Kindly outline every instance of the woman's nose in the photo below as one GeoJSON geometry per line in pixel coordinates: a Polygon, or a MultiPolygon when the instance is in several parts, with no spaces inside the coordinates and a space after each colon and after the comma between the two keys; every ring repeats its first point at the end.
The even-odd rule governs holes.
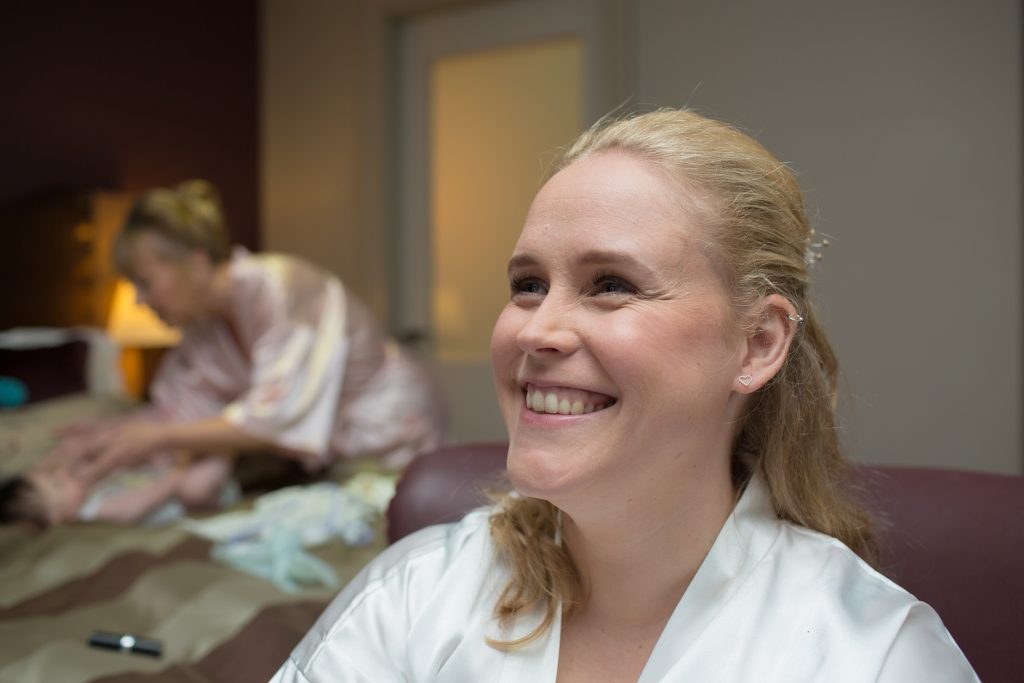
{"type": "Polygon", "coordinates": [[[573,307],[570,302],[562,300],[552,294],[548,294],[540,304],[527,312],[527,318],[517,335],[517,343],[522,351],[529,354],[567,354],[575,350],[579,344],[579,338],[574,323],[573,307]]]}

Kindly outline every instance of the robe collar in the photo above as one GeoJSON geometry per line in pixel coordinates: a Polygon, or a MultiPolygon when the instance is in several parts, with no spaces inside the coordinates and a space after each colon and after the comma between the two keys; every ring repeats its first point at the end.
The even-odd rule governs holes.
{"type": "MultiPolygon", "coordinates": [[[[715,541],[667,622],[639,678],[638,683],[652,683],[662,680],[753,572],[777,538],[781,528],[767,486],[756,474],[748,484],[732,512],[727,518],[715,541]]],[[[502,670],[501,681],[543,680],[554,681],[557,673],[562,618],[560,609],[546,637],[508,655],[502,670]],[[544,672],[543,678],[537,679],[537,672],[544,672]]],[[[513,628],[513,637],[526,634],[539,623],[539,613],[521,619],[513,628]]]]}

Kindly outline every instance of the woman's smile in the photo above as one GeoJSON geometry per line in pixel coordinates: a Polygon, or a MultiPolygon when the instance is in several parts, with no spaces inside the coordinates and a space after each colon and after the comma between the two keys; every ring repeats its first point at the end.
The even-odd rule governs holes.
{"type": "Polygon", "coordinates": [[[538,386],[532,383],[525,383],[523,390],[526,410],[535,413],[567,415],[581,415],[601,411],[615,403],[615,399],[610,396],[585,390],[562,386],[538,386]]]}

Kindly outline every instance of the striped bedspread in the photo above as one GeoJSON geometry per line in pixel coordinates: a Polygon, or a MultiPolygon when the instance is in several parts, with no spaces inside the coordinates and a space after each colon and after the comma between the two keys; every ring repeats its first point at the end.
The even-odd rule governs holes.
{"type": "MultiPolygon", "coordinates": [[[[144,682],[247,682],[267,680],[323,610],[335,591],[312,589],[286,594],[268,582],[210,561],[208,542],[171,527],[157,530],[96,525],[69,525],[40,533],[21,528],[0,528],[0,683],[144,682]],[[159,658],[91,647],[86,642],[95,630],[155,638],[163,643],[163,654],[159,658]]],[[[339,541],[317,549],[315,554],[333,566],[344,583],[382,548],[382,533],[374,544],[360,548],[347,547],[339,541]]]]}
{"type": "MultiPolygon", "coordinates": [[[[0,527],[0,683],[246,682],[266,681],[272,675],[329,602],[336,589],[307,589],[294,593],[284,592],[269,582],[211,561],[210,543],[176,527],[150,528],[74,523],[41,532],[21,527],[0,527]],[[98,630],[161,640],[163,652],[160,658],[88,646],[89,635],[98,630]]],[[[25,412],[0,416],[0,473],[20,470],[26,450],[37,451],[49,437],[53,423],[65,422],[70,414],[106,414],[112,408],[79,399],[25,412]]],[[[384,547],[383,521],[377,520],[373,544],[353,549],[337,540],[311,551],[333,567],[343,584],[384,547]]]]}

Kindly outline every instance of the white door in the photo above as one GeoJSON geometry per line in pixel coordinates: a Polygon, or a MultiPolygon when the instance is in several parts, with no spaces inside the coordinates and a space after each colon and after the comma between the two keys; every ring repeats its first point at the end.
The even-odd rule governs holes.
{"type": "Polygon", "coordinates": [[[395,29],[396,103],[394,214],[397,223],[392,327],[400,337],[418,340],[419,351],[433,367],[445,391],[451,418],[451,442],[506,439],[494,394],[489,361],[489,338],[495,319],[509,296],[505,269],[527,209],[556,150],[621,101],[626,70],[619,56],[623,53],[620,3],[601,0],[515,0],[485,3],[401,21],[395,29]]]}

